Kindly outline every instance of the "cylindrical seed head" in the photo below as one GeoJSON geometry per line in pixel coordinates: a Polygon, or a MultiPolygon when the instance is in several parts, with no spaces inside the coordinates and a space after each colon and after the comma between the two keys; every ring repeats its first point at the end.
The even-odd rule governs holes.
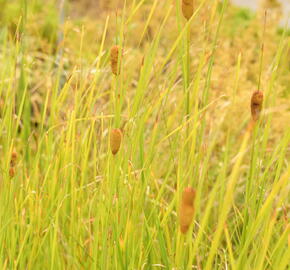
{"type": "Polygon", "coordinates": [[[255,121],[257,121],[262,110],[263,100],[263,92],[258,90],[252,94],[251,101],[251,111],[252,119],[255,121]]]}
{"type": "Polygon", "coordinates": [[[14,167],[10,167],[9,170],[9,175],[12,179],[15,175],[15,168],[14,167]]]}
{"type": "Polygon", "coordinates": [[[15,151],[13,151],[11,155],[11,160],[12,160],[16,161],[17,157],[17,152],[15,151]]]}
{"type": "Polygon", "coordinates": [[[195,191],[193,188],[189,187],[188,187],[184,190],[182,197],[181,205],[180,210],[180,217],[179,215],[180,221],[180,228],[181,232],[185,234],[188,230],[192,222],[194,214],[194,207],[195,191]]]}
{"type": "Polygon", "coordinates": [[[121,50],[119,46],[116,45],[111,48],[111,56],[110,54],[111,62],[111,69],[113,74],[115,75],[119,75],[120,71],[120,66],[121,58],[119,61],[119,57],[121,57],[121,53],[120,50],[121,50]]]}
{"type": "Polygon", "coordinates": [[[121,144],[122,138],[122,133],[120,129],[113,129],[112,131],[111,129],[110,140],[110,144],[111,150],[113,155],[117,154],[117,153],[119,150],[121,144]]]}
{"type": "Polygon", "coordinates": [[[184,17],[188,20],[190,19],[193,14],[194,7],[193,2],[193,0],[182,0],[182,12],[184,17]]]}
{"type": "Polygon", "coordinates": [[[16,163],[17,157],[17,152],[15,151],[13,151],[11,155],[11,157],[10,166],[14,167],[16,163]]]}

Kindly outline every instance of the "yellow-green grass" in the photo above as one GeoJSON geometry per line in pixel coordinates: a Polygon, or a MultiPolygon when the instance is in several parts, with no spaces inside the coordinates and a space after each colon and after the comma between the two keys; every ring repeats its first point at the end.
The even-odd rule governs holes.
{"type": "Polygon", "coordinates": [[[273,18],[268,16],[264,32],[264,13],[253,14],[230,6],[228,1],[208,0],[195,1],[194,14],[187,22],[181,14],[181,0],[101,1],[97,5],[86,0],[69,2],[37,0],[0,0],[0,167],[0,269],[234,269],[239,270],[288,269],[290,258],[289,235],[289,178],[290,104],[289,38],[286,31],[278,32],[273,18]],[[182,192],[189,185],[196,190],[194,220],[185,236],[180,232],[179,215],[182,192]],[[251,127],[251,94],[258,89],[259,80],[264,94],[263,108],[258,121],[251,127]],[[122,47],[122,60],[118,77],[111,73],[110,50],[115,45],[122,47]],[[122,143],[116,155],[111,154],[110,135],[112,129],[122,129],[122,143]],[[11,167],[15,172],[14,177],[10,172],[11,167]]]}

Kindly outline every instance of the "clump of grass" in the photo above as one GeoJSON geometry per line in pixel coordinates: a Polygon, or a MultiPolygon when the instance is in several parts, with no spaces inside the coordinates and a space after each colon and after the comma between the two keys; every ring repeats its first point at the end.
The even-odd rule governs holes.
{"type": "MultiPolygon", "coordinates": [[[[176,11],[171,0],[123,1],[125,7],[110,15],[101,9],[100,15],[78,19],[72,16],[56,29],[64,33],[56,51],[63,51],[56,57],[47,47],[48,43],[38,19],[49,20],[44,17],[59,13],[32,9],[35,3],[53,9],[45,0],[29,1],[6,1],[6,8],[13,3],[22,13],[8,12],[9,18],[0,34],[0,171],[0,269],[205,269],[223,269],[287,270],[289,258],[288,236],[289,228],[281,210],[289,204],[289,148],[290,133],[284,119],[289,118],[288,63],[289,43],[285,35],[278,36],[266,27],[264,65],[267,70],[261,80],[261,87],[247,77],[248,71],[259,74],[257,41],[260,32],[258,18],[253,17],[241,35],[229,36],[224,25],[231,26],[231,8],[220,9],[220,0],[195,0],[197,6],[188,22],[181,11],[181,0],[176,0],[176,11]],[[253,89],[263,89],[265,107],[269,108],[261,124],[253,132],[246,132],[241,144],[240,135],[250,112],[250,100],[253,89]],[[119,76],[112,75],[110,61],[111,44],[119,44],[118,55],[113,57],[120,62],[122,47],[129,53],[122,58],[119,76]],[[30,119],[36,115],[30,104],[36,100],[40,114],[38,126],[30,125],[30,119]],[[21,39],[13,39],[9,30],[10,22],[15,22],[21,39]],[[144,64],[140,70],[139,57],[144,54],[144,64]],[[9,168],[12,173],[18,181],[10,181],[9,168]],[[18,157],[11,152],[17,144],[18,157]],[[252,56],[256,60],[256,65],[250,65],[252,56]],[[189,31],[194,39],[189,42],[189,31]]],[[[75,4],[81,5],[83,0],[65,2],[75,10],[75,4]]],[[[116,10],[116,1],[111,0],[112,11],[116,10]]]]}
{"type": "Polygon", "coordinates": [[[120,129],[113,129],[111,130],[110,139],[110,145],[112,154],[115,155],[117,154],[120,148],[121,143],[122,139],[122,133],[120,129]]]}
{"type": "Polygon", "coordinates": [[[181,232],[185,234],[188,230],[193,220],[194,212],[194,205],[195,195],[196,191],[191,187],[187,187],[183,192],[181,204],[180,209],[179,220],[180,218],[180,228],[181,232]]]}

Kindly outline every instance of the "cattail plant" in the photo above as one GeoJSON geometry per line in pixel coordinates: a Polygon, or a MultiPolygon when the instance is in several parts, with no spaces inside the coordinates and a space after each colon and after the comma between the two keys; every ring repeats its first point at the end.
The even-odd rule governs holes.
{"type": "Polygon", "coordinates": [[[180,210],[180,217],[179,215],[180,221],[180,228],[181,232],[185,234],[188,230],[192,222],[194,214],[194,206],[195,192],[196,194],[195,189],[191,188],[192,187],[187,187],[183,192],[180,210]]]}
{"type": "Polygon", "coordinates": [[[111,48],[111,56],[110,54],[111,62],[111,69],[113,74],[117,76],[118,75],[120,74],[120,66],[121,58],[119,61],[119,59],[121,56],[121,50],[119,46],[116,45],[111,48]]]}
{"type": "Polygon", "coordinates": [[[190,19],[193,14],[193,9],[194,11],[193,4],[193,0],[182,0],[182,12],[184,17],[188,20],[190,19]]]}
{"type": "Polygon", "coordinates": [[[122,133],[120,129],[113,129],[111,130],[110,139],[110,144],[111,150],[113,155],[116,155],[119,150],[121,144],[122,138],[122,133]]]}
{"type": "Polygon", "coordinates": [[[258,90],[252,94],[251,101],[251,113],[253,121],[256,122],[259,118],[260,113],[261,113],[263,102],[263,92],[258,90]]]}

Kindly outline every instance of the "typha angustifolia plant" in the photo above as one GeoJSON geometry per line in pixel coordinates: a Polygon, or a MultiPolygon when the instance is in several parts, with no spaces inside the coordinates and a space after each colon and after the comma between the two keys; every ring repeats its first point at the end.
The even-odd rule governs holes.
{"type": "Polygon", "coordinates": [[[245,208],[243,215],[245,219],[244,225],[242,229],[241,239],[243,239],[242,241],[247,238],[248,227],[248,223],[251,223],[252,219],[255,218],[256,213],[251,211],[250,209],[259,209],[258,205],[260,204],[263,199],[264,194],[260,191],[264,190],[265,182],[260,182],[259,176],[262,164],[260,162],[262,153],[261,152],[262,147],[261,143],[263,139],[263,132],[261,132],[262,127],[259,127],[259,119],[260,119],[263,107],[264,95],[263,91],[259,90],[261,89],[262,74],[264,55],[265,37],[267,14],[265,10],[264,18],[263,29],[261,41],[260,53],[259,58],[259,74],[257,88],[258,90],[253,91],[250,98],[249,103],[250,121],[247,129],[247,133],[251,134],[250,163],[249,170],[245,187],[245,205],[249,206],[245,208]]]}
{"type": "Polygon", "coordinates": [[[115,16],[116,22],[116,32],[114,44],[110,49],[110,61],[112,76],[111,99],[112,97],[112,113],[114,116],[114,118],[109,129],[109,142],[111,154],[108,160],[108,165],[110,168],[108,177],[111,179],[115,179],[113,187],[111,191],[111,199],[118,194],[120,173],[119,166],[121,159],[117,157],[115,157],[119,151],[121,144],[123,136],[121,126],[122,119],[121,118],[121,113],[123,105],[124,95],[123,82],[124,74],[123,76],[124,71],[123,67],[124,63],[124,40],[125,24],[126,4],[126,0],[120,16],[119,10],[116,10],[115,16]]]}
{"type": "Polygon", "coordinates": [[[260,117],[262,111],[264,98],[264,93],[260,90],[261,88],[262,72],[263,68],[264,52],[265,41],[264,43],[265,37],[266,28],[267,14],[267,10],[265,10],[264,17],[264,25],[263,29],[261,45],[260,52],[260,57],[259,74],[257,90],[252,93],[250,103],[251,119],[248,126],[248,130],[251,131],[256,127],[256,123],[257,123],[260,117]]]}
{"type": "Polygon", "coordinates": [[[265,9],[264,20],[264,25],[263,30],[261,47],[260,52],[260,60],[259,73],[258,86],[258,90],[253,92],[251,99],[251,114],[253,123],[257,122],[260,116],[262,109],[264,96],[262,91],[260,90],[261,88],[261,83],[263,66],[264,54],[266,25],[267,19],[267,12],[265,9]]]}

